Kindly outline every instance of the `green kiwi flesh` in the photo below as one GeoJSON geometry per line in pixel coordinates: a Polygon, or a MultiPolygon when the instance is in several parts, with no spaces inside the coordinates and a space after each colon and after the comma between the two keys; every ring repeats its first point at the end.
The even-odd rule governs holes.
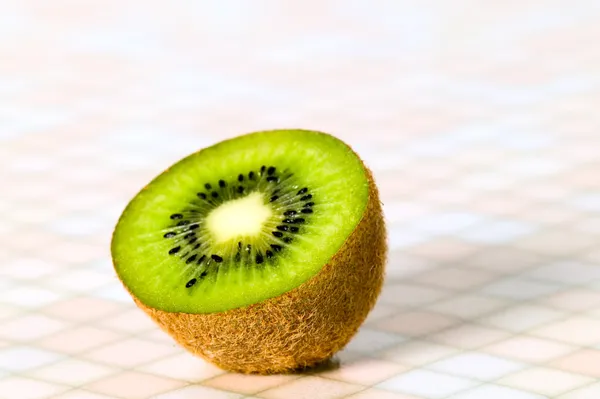
{"type": "Polygon", "coordinates": [[[153,180],[131,200],[118,222],[112,239],[112,253],[116,271],[127,289],[146,306],[168,312],[181,312],[194,314],[220,312],[254,304],[290,291],[316,275],[334,256],[361,220],[369,197],[368,177],[360,160],[346,144],[330,135],[306,130],[280,130],[253,133],[218,143],[182,159],[153,180]]]}

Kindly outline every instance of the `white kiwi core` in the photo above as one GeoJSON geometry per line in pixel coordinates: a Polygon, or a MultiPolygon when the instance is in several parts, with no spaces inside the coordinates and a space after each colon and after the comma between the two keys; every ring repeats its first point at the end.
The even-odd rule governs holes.
{"type": "Polygon", "coordinates": [[[242,198],[228,201],[217,207],[207,215],[206,224],[216,243],[222,243],[243,236],[256,236],[260,234],[266,221],[272,216],[273,212],[272,208],[268,205],[264,203],[264,198],[262,194],[258,192],[254,192],[242,198]]]}

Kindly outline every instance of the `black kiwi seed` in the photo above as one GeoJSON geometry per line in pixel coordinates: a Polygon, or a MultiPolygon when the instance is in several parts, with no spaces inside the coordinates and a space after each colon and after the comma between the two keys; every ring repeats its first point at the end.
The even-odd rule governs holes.
{"type": "Polygon", "coordinates": [[[269,175],[273,175],[274,171],[275,173],[276,168],[271,166],[271,167],[268,168],[267,173],[269,175]]]}
{"type": "Polygon", "coordinates": [[[178,252],[181,248],[182,247],[179,246],[175,247],[169,250],[169,254],[172,255],[178,252]]]}
{"type": "Polygon", "coordinates": [[[205,187],[208,191],[209,190],[212,188],[211,184],[207,183],[206,182],[205,187]]]}
{"type": "Polygon", "coordinates": [[[192,279],[186,283],[186,288],[190,288],[191,287],[197,282],[196,278],[194,278],[192,279]]]}
{"type": "Polygon", "coordinates": [[[206,199],[207,197],[205,193],[197,193],[197,196],[202,199],[206,199]]]}
{"type": "Polygon", "coordinates": [[[222,188],[226,187],[227,183],[223,180],[219,180],[219,186],[222,188]]]}
{"type": "Polygon", "coordinates": [[[241,249],[242,247],[242,242],[238,242],[238,249],[241,249]]]}
{"type": "Polygon", "coordinates": [[[305,207],[312,207],[314,204],[314,202],[309,202],[307,203],[306,203],[302,206],[305,207]]]}
{"type": "Polygon", "coordinates": [[[279,225],[281,226],[277,226],[276,228],[281,231],[288,231],[289,227],[286,225],[279,225]]]}
{"type": "Polygon", "coordinates": [[[306,195],[300,198],[302,199],[299,200],[304,201],[308,200],[312,198],[312,196],[313,195],[309,194],[307,195],[306,195]]]}
{"type": "Polygon", "coordinates": [[[213,198],[217,198],[218,197],[218,193],[215,191],[214,190],[211,194],[211,195],[213,198]]]}
{"type": "Polygon", "coordinates": [[[168,232],[162,237],[167,238],[171,238],[176,236],[176,233],[172,232],[168,232]]]}
{"type": "Polygon", "coordinates": [[[265,170],[266,170],[266,166],[264,164],[262,167],[261,165],[260,171],[261,175],[264,174],[265,170]]]}
{"type": "Polygon", "coordinates": [[[211,254],[211,257],[215,262],[220,263],[223,261],[223,258],[217,255],[213,254],[212,256],[211,254]]]}
{"type": "Polygon", "coordinates": [[[269,182],[277,182],[278,180],[279,179],[275,176],[270,176],[265,179],[269,182]]]}
{"type": "Polygon", "coordinates": [[[294,220],[292,219],[287,218],[289,219],[285,219],[281,222],[286,223],[290,224],[288,223],[294,223],[294,220]]]}
{"type": "Polygon", "coordinates": [[[297,195],[301,195],[305,194],[308,190],[309,189],[305,187],[298,191],[297,195]]]}
{"type": "Polygon", "coordinates": [[[193,250],[197,250],[201,245],[202,244],[198,243],[194,246],[193,250]]]}
{"type": "Polygon", "coordinates": [[[285,214],[283,215],[288,216],[292,216],[297,214],[297,211],[293,210],[289,210],[283,213],[285,214]]]}
{"type": "Polygon", "coordinates": [[[278,231],[274,231],[273,230],[272,235],[279,238],[283,237],[283,233],[282,233],[278,231]]]}
{"type": "Polygon", "coordinates": [[[284,237],[283,240],[285,243],[290,243],[292,242],[292,238],[290,237],[284,237]]]}
{"type": "Polygon", "coordinates": [[[246,250],[247,252],[251,252],[252,247],[251,244],[248,244],[246,248],[246,250]]]}
{"type": "Polygon", "coordinates": [[[244,187],[240,186],[238,186],[237,191],[237,192],[241,194],[244,190],[244,187]]]}
{"type": "Polygon", "coordinates": [[[188,229],[191,230],[197,229],[199,226],[199,224],[193,224],[189,226],[188,229]]]}
{"type": "Polygon", "coordinates": [[[197,256],[195,253],[194,255],[193,255],[186,260],[186,264],[188,264],[194,262],[196,260],[197,256]]]}
{"type": "Polygon", "coordinates": [[[254,180],[255,179],[255,175],[253,171],[249,172],[248,176],[250,180],[254,180]]]}
{"type": "Polygon", "coordinates": [[[259,253],[257,254],[255,259],[257,264],[261,264],[263,262],[263,258],[262,254],[259,253]]]}
{"type": "Polygon", "coordinates": [[[192,244],[198,240],[198,238],[196,237],[194,237],[189,240],[189,244],[192,244]]]}
{"type": "Polygon", "coordinates": [[[304,208],[306,209],[302,209],[301,212],[305,214],[308,214],[313,213],[313,210],[309,208],[304,208]]]}
{"type": "Polygon", "coordinates": [[[203,271],[200,275],[200,278],[203,278],[207,276],[208,275],[207,271],[203,271]]]}
{"type": "Polygon", "coordinates": [[[271,244],[270,247],[276,252],[277,252],[281,251],[282,247],[279,245],[275,244],[271,244]]]}
{"type": "Polygon", "coordinates": [[[206,258],[206,255],[202,255],[198,260],[197,263],[198,265],[202,263],[206,258]]]}
{"type": "Polygon", "coordinates": [[[273,252],[269,250],[267,250],[266,253],[267,258],[269,258],[269,259],[273,257],[273,252]]]}
{"type": "Polygon", "coordinates": [[[270,198],[270,202],[272,202],[276,201],[279,197],[275,195],[270,198]]]}
{"type": "Polygon", "coordinates": [[[190,222],[188,221],[181,221],[177,223],[177,226],[184,226],[188,224],[190,222]]]}
{"type": "Polygon", "coordinates": [[[173,214],[169,217],[173,220],[182,219],[184,215],[176,213],[178,214],[173,214]]]}
{"type": "Polygon", "coordinates": [[[195,236],[195,232],[190,232],[192,233],[189,233],[183,236],[185,237],[182,238],[186,239],[193,238],[191,237],[195,236]]]}
{"type": "Polygon", "coordinates": [[[243,174],[239,174],[238,179],[239,182],[242,182],[244,180],[244,176],[243,174]]]}
{"type": "Polygon", "coordinates": [[[294,226],[290,227],[290,231],[293,233],[295,233],[299,231],[299,228],[297,227],[292,227],[294,226]]]}

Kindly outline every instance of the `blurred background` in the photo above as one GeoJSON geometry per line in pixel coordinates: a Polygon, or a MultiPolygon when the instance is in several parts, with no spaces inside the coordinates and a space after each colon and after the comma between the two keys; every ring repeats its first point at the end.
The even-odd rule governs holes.
{"type": "Polygon", "coordinates": [[[274,1],[0,0],[0,359],[0,398],[106,399],[110,398],[417,399],[596,399],[600,397],[600,171],[600,5],[599,1],[347,0],[274,1]],[[388,222],[390,254],[385,288],[378,304],[355,339],[337,357],[337,367],[299,375],[262,377],[227,374],[181,350],[134,306],[112,271],[109,249],[111,230],[128,200],[154,176],[185,155],[223,139],[251,131],[288,127],[327,131],[348,142],[375,172],[388,222]]]}

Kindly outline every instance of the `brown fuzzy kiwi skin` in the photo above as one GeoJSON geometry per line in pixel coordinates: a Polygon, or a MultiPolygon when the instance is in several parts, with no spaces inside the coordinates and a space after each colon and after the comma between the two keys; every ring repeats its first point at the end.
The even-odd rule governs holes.
{"type": "Polygon", "coordinates": [[[318,274],[296,288],[281,295],[255,304],[218,313],[196,314],[168,312],[146,306],[130,292],[136,304],[181,345],[186,349],[228,371],[263,374],[286,373],[313,366],[330,358],[350,341],[373,307],[381,291],[387,254],[386,233],[378,191],[370,171],[365,166],[369,187],[369,196],[363,217],[340,249],[318,274]]]}

